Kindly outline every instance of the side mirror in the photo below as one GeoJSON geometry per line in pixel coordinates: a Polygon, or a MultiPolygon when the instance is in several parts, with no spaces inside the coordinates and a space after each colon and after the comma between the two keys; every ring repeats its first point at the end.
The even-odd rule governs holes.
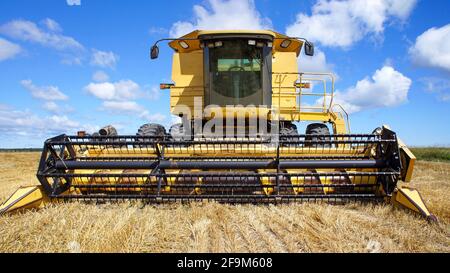
{"type": "Polygon", "coordinates": [[[312,43],[308,41],[306,41],[304,47],[305,51],[305,55],[310,56],[314,56],[314,47],[313,43],[312,43]]]}
{"type": "Polygon", "coordinates": [[[159,54],[159,49],[157,45],[154,45],[153,47],[152,45],[151,52],[150,56],[152,60],[155,59],[157,59],[159,54]]]}

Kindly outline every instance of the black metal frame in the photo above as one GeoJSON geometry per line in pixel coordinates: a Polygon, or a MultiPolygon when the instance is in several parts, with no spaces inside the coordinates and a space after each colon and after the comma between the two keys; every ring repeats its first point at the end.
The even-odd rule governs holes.
{"type": "Polygon", "coordinates": [[[61,135],[46,141],[39,165],[37,176],[47,194],[52,198],[75,199],[107,199],[111,200],[132,199],[143,199],[150,202],[199,200],[212,199],[220,202],[237,203],[257,203],[264,202],[273,203],[309,200],[326,200],[339,202],[344,200],[379,199],[390,195],[396,186],[401,169],[397,139],[394,132],[385,129],[381,135],[370,134],[326,135],[313,138],[309,135],[291,136],[272,142],[266,138],[262,140],[207,139],[187,141],[174,141],[167,137],[131,136],[71,136],[61,135]],[[269,155],[234,154],[230,156],[206,156],[201,153],[254,148],[256,153],[262,146],[275,148],[276,153],[269,155]],[[365,153],[329,156],[324,152],[330,150],[343,151],[349,147],[360,150],[375,149],[377,155],[369,156],[365,153]],[[109,154],[98,157],[84,157],[79,151],[108,149],[109,154]],[[177,151],[189,147],[201,156],[193,157],[177,156],[177,151]],[[87,174],[73,173],[82,169],[97,170],[87,174]],[[83,177],[88,183],[82,184],[72,182],[83,177]],[[76,189],[78,193],[64,194],[69,188],[76,189]],[[282,149],[296,156],[288,156],[280,154],[282,149]],[[266,173],[258,173],[257,170],[271,170],[266,173]],[[136,156],[151,152],[152,156],[136,156]],[[376,183],[368,182],[370,178],[375,178],[376,183]],[[114,173],[110,170],[124,170],[119,173],[114,173]],[[304,156],[300,151],[309,151],[304,156]],[[163,191],[170,186],[170,192],[163,191]],[[129,157],[123,152],[130,151],[129,157]],[[303,181],[298,185],[294,181],[303,181]],[[296,170],[294,174],[288,170],[296,170]]]}

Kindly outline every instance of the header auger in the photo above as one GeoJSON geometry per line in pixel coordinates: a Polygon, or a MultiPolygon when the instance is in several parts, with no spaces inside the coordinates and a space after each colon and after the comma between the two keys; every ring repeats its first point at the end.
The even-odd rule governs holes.
{"type": "MultiPolygon", "coordinates": [[[[179,116],[182,122],[174,125],[168,131],[160,124],[144,124],[135,135],[121,135],[110,125],[90,136],[81,131],[77,136],[60,135],[45,142],[37,173],[40,186],[20,188],[0,208],[0,213],[43,207],[46,203],[61,200],[124,200],[137,199],[153,203],[213,200],[228,203],[280,203],[300,201],[323,200],[335,203],[356,200],[384,201],[402,205],[431,219],[436,219],[427,209],[416,190],[398,185],[399,181],[410,182],[415,160],[414,156],[391,129],[384,125],[370,134],[350,134],[348,116],[341,106],[333,102],[334,88],[334,75],[326,73],[307,73],[298,71],[297,58],[304,47],[306,55],[314,55],[314,46],[305,39],[288,37],[272,31],[195,31],[177,39],[168,39],[170,47],[174,50],[172,72],[173,83],[161,85],[161,89],[170,89],[172,114],[179,116]],[[300,134],[294,122],[310,122],[304,134],[300,134]]],[[[156,59],[160,52],[156,43],[151,50],[151,58],[156,59]]]]}

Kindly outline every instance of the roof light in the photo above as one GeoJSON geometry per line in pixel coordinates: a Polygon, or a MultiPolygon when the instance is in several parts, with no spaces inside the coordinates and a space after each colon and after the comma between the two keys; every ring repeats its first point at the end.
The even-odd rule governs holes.
{"type": "Polygon", "coordinates": [[[290,46],[291,42],[291,40],[287,39],[285,41],[284,39],[280,46],[283,48],[286,48],[290,46]]]}
{"type": "Polygon", "coordinates": [[[264,43],[262,42],[257,42],[256,46],[259,48],[260,48],[264,47],[264,43]]]}
{"type": "Polygon", "coordinates": [[[184,49],[190,48],[189,47],[189,45],[184,41],[179,41],[179,45],[184,49]]]}
{"type": "Polygon", "coordinates": [[[209,48],[214,48],[214,43],[208,43],[207,46],[209,48]]]}
{"type": "Polygon", "coordinates": [[[248,45],[252,45],[252,46],[256,45],[256,41],[254,40],[248,40],[248,45]]]}
{"type": "Polygon", "coordinates": [[[217,41],[214,43],[215,47],[222,47],[223,46],[223,42],[221,41],[217,41]]]}

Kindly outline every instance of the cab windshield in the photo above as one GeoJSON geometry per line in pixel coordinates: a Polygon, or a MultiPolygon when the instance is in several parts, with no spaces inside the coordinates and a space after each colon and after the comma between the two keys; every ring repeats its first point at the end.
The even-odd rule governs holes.
{"type": "Polygon", "coordinates": [[[234,40],[220,42],[219,46],[209,48],[209,62],[208,67],[210,94],[210,103],[220,105],[259,105],[263,103],[263,46],[253,41],[254,43],[246,39],[234,40]]]}

